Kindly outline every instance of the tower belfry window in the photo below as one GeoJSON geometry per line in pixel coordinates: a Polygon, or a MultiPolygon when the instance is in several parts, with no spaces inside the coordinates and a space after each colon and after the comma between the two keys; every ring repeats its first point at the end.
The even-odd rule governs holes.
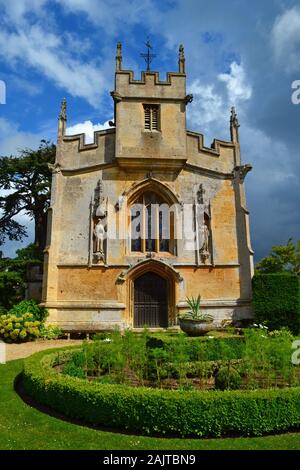
{"type": "Polygon", "coordinates": [[[146,104],[148,105],[144,105],[144,124],[145,130],[149,130],[151,131],[155,130],[159,130],[159,106],[157,105],[150,105],[146,104]]]}

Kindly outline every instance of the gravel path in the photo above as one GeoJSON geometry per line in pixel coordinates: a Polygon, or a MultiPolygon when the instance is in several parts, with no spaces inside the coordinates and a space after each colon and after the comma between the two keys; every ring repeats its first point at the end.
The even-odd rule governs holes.
{"type": "Polygon", "coordinates": [[[43,350],[55,348],[65,346],[80,345],[82,342],[82,340],[38,340],[38,341],[19,344],[6,344],[6,361],[10,361],[27,357],[35,353],[43,350]]]}

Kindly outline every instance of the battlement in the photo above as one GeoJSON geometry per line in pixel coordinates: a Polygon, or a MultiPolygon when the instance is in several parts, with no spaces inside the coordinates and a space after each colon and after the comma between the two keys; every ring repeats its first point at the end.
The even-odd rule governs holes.
{"type": "Polygon", "coordinates": [[[139,98],[137,99],[146,98],[150,98],[162,100],[184,100],[186,96],[186,78],[185,74],[173,72],[167,72],[167,80],[161,80],[160,77],[159,72],[142,72],[140,81],[134,78],[134,72],[130,70],[116,71],[115,82],[115,91],[120,95],[119,98],[139,98]]]}
{"type": "Polygon", "coordinates": [[[100,130],[94,131],[94,133],[93,142],[89,143],[86,143],[86,136],[84,133],[76,134],[73,135],[67,134],[63,136],[63,142],[65,143],[72,142],[76,142],[78,146],[78,152],[84,151],[86,150],[97,149],[99,146],[101,138],[102,139],[106,136],[111,134],[115,134],[115,129],[103,129],[105,130],[100,130]]]}
{"type": "MultiPolygon", "coordinates": [[[[147,71],[142,71],[140,80],[134,78],[134,70],[122,70],[122,46],[119,42],[117,45],[116,59],[115,89],[112,95],[116,102],[126,99],[144,99],[156,99],[161,101],[166,100],[184,100],[186,97],[186,84],[185,65],[184,48],[180,44],[178,59],[178,72],[168,72],[166,75],[166,80],[161,80],[158,72],[154,71],[150,71],[150,61],[149,57],[153,57],[148,50],[148,54],[141,54],[148,59],[147,71]]],[[[148,43],[145,45],[149,48],[152,46],[148,43]]]]}

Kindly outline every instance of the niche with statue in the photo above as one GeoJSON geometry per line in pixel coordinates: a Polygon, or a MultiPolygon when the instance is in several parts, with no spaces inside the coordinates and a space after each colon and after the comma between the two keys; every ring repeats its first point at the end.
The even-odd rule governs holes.
{"type": "Polygon", "coordinates": [[[101,179],[100,179],[95,190],[94,199],[91,204],[91,244],[92,250],[91,250],[90,264],[106,264],[107,244],[107,217],[108,213],[107,206],[107,198],[104,197],[103,190],[103,183],[101,179]]]}

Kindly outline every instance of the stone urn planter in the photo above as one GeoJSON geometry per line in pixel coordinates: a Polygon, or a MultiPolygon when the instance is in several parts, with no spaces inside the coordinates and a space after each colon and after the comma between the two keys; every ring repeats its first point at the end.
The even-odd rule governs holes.
{"type": "Polygon", "coordinates": [[[182,331],[192,337],[202,336],[204,335],[213,329],[212,322],[213,324],[213,320],[209,321],[193,320],[183,318],[179,318],[179,325],[182,331]]]}
{"type": "Polygon", "coordinates": [[[212,323],[214,319],[211,315],[207,314],[202,314],[200,308],[201,296],[200,298],[200,294],[197,299],[193,297],[191,298],[187,298],[187,303],[190,309],[178,319],[181,330],[190,336],[202,336],[213,329],[212,323]]]}

